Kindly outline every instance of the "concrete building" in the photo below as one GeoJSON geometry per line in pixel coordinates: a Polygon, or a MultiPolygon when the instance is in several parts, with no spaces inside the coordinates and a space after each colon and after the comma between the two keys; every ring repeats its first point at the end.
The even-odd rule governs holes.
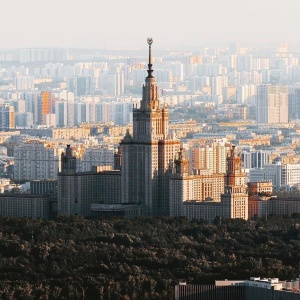
{"type": "Polygon", "coordinates": [[[30,194],[35,195],[42,195],[46,194],[51,195],[49,194],[56,195],[57,195],[57,180],[53,179],[46,179],[44,180],[31,180],[30,183],[30,194]]]}
{"type": "Polygon", "coordinates": [[[278,278],[266,278],[254,277],[250,277],[250,280],[216,280],[215,283],[216,286],[227,286],[238,285],[238,286],[242,285],[251,287],[255,287],[268,289],[281,290],[283,287],[282,281],[281,283],[278,278]]]}
{"type": "Polygon", "coordinates": [[[180,154],[178,160],[175,160],[175,172],[170,177],[170,216],[185,216],[191,219],[203,219],[212,222],[216,217],[248,219],[248,195],[246,192],[246,184],[245,179],[246,177],[241,168],[241,158],[235,156],[233,145],[227,159],[227,174],[209,174],[207,169],[207,174],[202,174],[200,169],[198,175],[188,175],[188,161],[180,154]]]}
{"type": "Polygon", "coordinates": [[[141,206],[141,214],[150,216],[163,215],[169,215],[169,175],[172,169],[171,165],[180,149],[180,142],[175,138],[174,134],[170,135],[168,131],[168,110],[167,106],[161,107],[158,97],[158,88],[154,77],[153,77],[151,49],[152,40],[149,38],[149,54],[148,75],[143,90],[143,95],[140,108],[136,106],[133,110],[133,131],[132,136],[128,130],[120,145],[120,152],[122,156],[118,161],[122,163],[120,171],[90,172],[82,173],[76,171],[76,158],[72,154],[71,148],[68,146],[66,153],[62,155],[62,170],[58,175],[58,205],[59,213],[72,215],[77,214],[85,216],[90,215],[90,204],[136,204],[141,206]]]}
{"type": "Polygon", "coordinates": [[[299,285],[299,278],[292,281],[281,281],[277,278],[270,278],[250,277],[250,280],[216,280],[214,285],[178,283],[175,287],[175,300],[203,299],[218,300],[264,300],[269,299],[300,300],[299,285]]]}
{"type": "Polygon", "coordinates": [[[175,160],[175,167],[169,179],[170,199],[170,216],[186,216],[191,219],[194,218],[202,218],[203,216],[210,215],[214,216],[219,215],[220,209],[216,212],[212,213],[206,211],[212,202],[211,210],[217,206],[213,203],[220,202],[222,193],[224,192],[224,173],[218,174],[214,173],[210,170],[195,170],[194,175],[189,175],[189,162],[185,157],[184,149],[181,149],[178,159],[175,160]]]}
{"type": "Polygon", "coordinates": [[[42,91],[39,98],[38,105],[38,120],[37,118],[38,124],[46,125],[46,115],[48,115],[52,113],[54,109],[54,99],[49,91],[42,91]]]}
{"type": "Polygon", "coordinates": [[[125,211],[121,205],[131,205],[138,206],[142,215],[151,216],[166,215],[177,216],[186,215],[190,218],[203,218],[211,221],[218,215],[227,218],[248,218],[248,197],[246,193],[245,176],[241,168],[241,158],[235,156],[234,148],[225,142],[210,141],[197,155],[192,153],[194,171],[190,174],[189,162],[186,158],[184,151],[174,133],[169,134],[168,106],[161,106],[158,96],[158,89],[155,78],[153,77],[151,49],[152,39],[149,39],[149,54],[148,75],[143,86],[143,95],[139,106],[135,105],[133,109],[133,129],[131,134],[128,129],[120,144],[118,152],[114,157],[115,161],[114,171],[104,171],[76,172],[76,160],[69,145],[66,152],[62,157],[62,170],[58,175],[58,205],[59,213],[71,215],[78,214],[85,216],[91,215],[91,204],[99,204],[96,210],[101,214],[103,213],[125,211]],[[225,183],[227,188],[224,194],[225,183]]]}
{"type": "Polygon", "coordinates": [[[185,201],[183,204],[183,215],[185,216],[190,220],[194,219],[201,220],[205,220],[211,223],[218,217],[222,217],[222,206],[221,202],[207,201],[201,201],[203,202],[195,201],[185,201]]]}
{"type": "Polygon", "coordinates": [[[211,77],[211,92],[212,96],[219,96],[215,99],[217,99],[216,103],[219,104],[223,103],[223,92],[224,88],[228,87],[228,77],[226,76],[218,76],[216,77],[211,77]]]}
{"type": "Polygon", "coordinates": [[[242,167],[245,169],[258,168],[262,168],[264,165],[269,164],[270,164],[271,161],[270,160],[271,151],[259,150],[251,150],[247,151],[245,150],[241,152],[242,163],[242,167]]]}
{"type": "Polygon", "coordinates": [[[25,48],[19,50],[19,55],[20,63],[39,62],[43,61],[44,62],[63,60],[67,60],[68,58],[68,49],[54,48],[25,48]]]}
{"type": "Polygon", "coordinates": [[[293,187],[294,188],[299,189],[300,183],[300,164],[286,164],[279,162],[273,164],[266,164],[263,168],[257,169],[251,169],[249,172],[249,182],[267,181],[271,181],[275,190],[284,189],[288,190],[293,187]]]}
{"type": "Polygon", "coordinates": [[[34,77],[32,76],[26,76],[18,75],[14,78],[14,82],[16,90],[30,90],[34,89],[34,77]]]}
{"type": "Polygon", "coordinates": [[[291,217],[293,213],[300,213],[300,198],[282,198],[266,197],[250,196],[249,199],[249,218],[257,217],[261,217],[266,218],[269,216],[284,216],[291,217]]]}
{"type": "Polygon", "coordinates": [[[246,54],[241,54],[237,55],[237,71],[239,72],[248,71],[252,71],[252,55],[246,54]]]}
{"type": "Polygon", "coordinates": [[[15,114],[14,107],[7,104],[0,104],[0,130],[3,131],[7,131],[15,128],[15,114]]]}
{"type": "Polygon", "coordinates": [[[103,216],[107,217],[110,216],[110,217],[114,216],[123,217],[131,219],[138,217],[141,215],[141,209],[139,205],[135,204],[92,204],[91,207],[91,216],[96,219],[103,216]]]}
{"type": "Polygon", "coordinates": [[[92,78],[91,76],[86,76],[80,75],[82,76],[77,76],[70,78],[68,78],[67,87],[68,87],[68,91],[72,92],[76,95],[74,96],[93,95],[94,93],[94,89],[93,85],[92,78]]]}
{"type": "Polygon", "coordinates": [[[61,128],[57,128],[51,129],[50,134],[50,136],[54,139],[63,139],[67,140],[70,139],[79,140],[85,137],[91,136],[90,135],[90,128],[87,126],[83,126],[79,127],[61,128]]]}
{"type": "Polygon", "coordinates": [[[259,85],[257,88],[257,124],[271,124],[284,123],[288,123],[288,87],[283,85],[259,85]]]}
{"type": "Polygon", "coordinates": [[[241,157],[236,157],[234,151],[234,146],[232,146],[231,152],[227,159],[227,172],[225,180],[225,193],[221,195],[222,211],[222,216],[226,218],[239,218],[247,220],[248,218],[248,198],[246,182],[246,175],[242,171],[241,157]]]}
{"type": "Polygon", "coordinates": [[[271,195],[273,191],[273,186],[271,181],[260,181],[258,182],[248,182],[248,192],[250,192],[255,195],[262,193],[266,194],[271,195]]]}
{"type": "Polygon", "coordinates": [[[65,153],[62,153],[62,167],[61,172],[58,173],[58,214],[76,215],[87,216],[91,216],[91,204],[116,204],[121,203],[121,176],[120,171],[99,171],[96,167],[88,172],[76,172],[76,158],[72,153],[71,145],[68,145],[65,153]]]}
{"type": "Polygon", "coordinates": [[[228,152],[230,148],[230,144],[224,140],[214,140],[208,141],[203,145],[195,145],[188,149],[187,154],[190,162],[189,166],[190,170],[190,173],[193,173],[193,169],[200,170],[198,169],[205,170],[211,170],[212,174],[222,173],[226,173],[226,160],[228,152]]]}
{"type": "Polygon", "coordinates": [[[256,105],[257,103],[257,86],[252,84],[253,85],[239,85],[237,88],[236,95],[237,103],[242,104],[247,104],[256,105]]]}
{"type": "Polygon", "coordinates": [[[278,164],[267,164],[262,168],[260,168],[250,169],[249,174],[249,182],[270,181],[271,181],[273,186],[274,190],[276,190],[280,189],[282,185],[281,172],[281,165],[277,163],[278,164]]]}
{"type": "Polygon", "coordinates": [[[96,146],[86,147],[83,154],[82,155],[81,159],[77,161],[77,171],[82,172],[91,171],[93,166],[107,166],[113,169],[114,165],[114,150],[113,146],[103,145],[98,145],[96,146]]]}
{"type": "Polygon", "coordinates": [[[143,96],[140,104],[140,108],[133,108],[133,134],[127,133],[121,143],[123,157],[122,158],[121,178],[122,182],[122,203],[141,203],[143,207],[143,213],[150,216],[161,215],[169,215],[169,190],[168,173],[170,162],[174,160],[180,149],[180,141],[173,135],[169,135],[168,128],[168,120],[169,114],[166,105],[162,109],[158,95],[158,88],[154,77],[153,77],[151,49],[152,39],[149,39],[149,55],[148,72],[143,89],[143,96]]]}
{"type": "Polygon", "coordinates": [[[56,179],[57,175],[60,165],[60,154],[62,151],[62,149],[42,142],[32,141],[33,142],[28,142],[17,145],[14,149],[14,158],[15,162],[14,167],[14,178],[18,180],[27,179],[27,180],[42,179],[56,179]]]}
{"type": "MultiPolygon", "coordinates": [[[[291,90],[293,91],[289,94],[289,119],[300,119],[300,88],[298,87],[291,90]]],[[[297,66],[298,68],[300,67],[298,66],[297,66]]]]}
{"type": "Polygon", "coordinates": [[[0,216],[18,217],[31,218],[36,219],[34,218],[48,219],[51,217],[52,207],[53,203],[56,202],[56,198],[50,197],[51,196],[38,195],[14,194],[0,194],[0,216]]]}

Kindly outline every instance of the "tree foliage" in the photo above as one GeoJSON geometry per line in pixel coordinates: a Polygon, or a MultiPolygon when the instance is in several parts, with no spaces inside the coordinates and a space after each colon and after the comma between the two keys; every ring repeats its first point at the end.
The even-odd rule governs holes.
{"type": "Polygon", "coordinates": [[[298,214],[291,218],[280,217],[248,221],[240,220],[223,220],[216,225],[208,224],[203,221],[189,221],[185,218],[140,218],[133,220],[118,218],[91,220],[78,217],[70,218],[62,217],[54,221],[33,220],[27,219],[0,218],[0,299],[7,299],[173,299],[174,286],[179,280],[191,283],[212,283],[216,279],[245,279],[251,276],[278,277],[284,279],[294,279],[300,272],[300,219],[298,214]]]}

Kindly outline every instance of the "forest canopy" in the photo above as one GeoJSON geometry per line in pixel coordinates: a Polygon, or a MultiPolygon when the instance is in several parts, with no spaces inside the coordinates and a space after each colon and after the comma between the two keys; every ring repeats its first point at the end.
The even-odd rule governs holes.
{"type": "Polygon", "coordinates": [[[92,220],[79,217],[61,217],[54,221],[9,218],[0,217],[0,299],[7,299],[174,299],[174,286],[180,281],[191,283],[212,283],[217,279],[246,279],[251,276],[278,277],[282,279],[292,279],[297,277],[300,272],[299,262],[300,258],[300,219],[298,214],[293,218],[274,217],[267,220],[258,219],[249,221],[239,220],[218,220],[217,225],[209,224],[203,221],[189,221],[185,218],[140,218],[133,220],[121,218],[109,218],[98,220],[92,220]]]}

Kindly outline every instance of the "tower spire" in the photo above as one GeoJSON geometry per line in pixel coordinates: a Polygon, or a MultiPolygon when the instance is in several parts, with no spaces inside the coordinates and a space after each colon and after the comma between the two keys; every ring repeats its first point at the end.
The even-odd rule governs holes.
{"type": "Polygon", "coordinates": [[[149,55],[148,70],[147,69],[148,74],[148,78],[153,78],[152,71],[153,73],[152,66],[152,59],[151,48],[153,41],[153,40],[150,36],[147,40],[147,42],[149,46],[149,55]]]}
{"type": "Polygon", "coordinates": [[[147,73],[148,71],[148,75],[145,79],[145,83],[143,86],[143,97],[141,103],[141,108],[144,109],[149,109],[147,108],[155,109],[159,109],[160,105],[158,97],[158,86],[157,88],[155,77],[151,74],[153,73],[152,64],[152,59],[151,48],[153,41],[153,40],[150,36],[147,40],[147,41],[149,48],[149,55],[148,68],[147,73]]]}

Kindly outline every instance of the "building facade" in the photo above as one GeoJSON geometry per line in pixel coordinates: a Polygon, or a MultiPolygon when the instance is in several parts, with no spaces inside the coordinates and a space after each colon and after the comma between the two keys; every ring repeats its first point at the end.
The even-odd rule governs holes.
{"type": "Polygon", "coordinates": [[[0,107],[0,130],[3,131],[8,131],[15,128],[15,112],[14,107],[7,104],[1,104],[0,107]]]}
{"type": "Polygon", "coordinates": [[[246,175],[242,171],[241,157],[235,156],[234,149],[233,145],[231,151],[227,159],[227,174],[225,180],[225,193],[221,195],[222,211],[222,216],[226,218],[235,218],[248,219],[248,197],[246,181],[246,175]]]}
{"type": "Polygon", "coordinates": [[[266,164],[263,168],[255,169],[250,170],[249,175],[250,182],[271,181],[274,189],[276,190],[283,189],[288,190],[293,187],[299,190],[300,182],[300,164],[286,164],[279,162],[271,164],[266,164]]]}
{"type": "Polygon", "coordinates": [[[258,168],[262,168],[265,164],[269,164],[270,163],[270,159],[271,151],[259,150],[252,150],[248,151],[242,151],[241,155],[242,159],[242,165],[244,169],[258,168]]]}
{"type": "Polygon", "coordinates": [[[249,218],[257,217],[261,217],[266,218],[269,216],[284,216],[291,217],[293,213],[300,214],[300,198],[277,198],[271,197],[264,198],[266,197],[250,196],[249,199],[249,218]]]}
{"type": "Polygon", "coordinates": [[[43,180],[31,180],[30,183],[30,194],[35,194],[39,195],[48,194],[57,194],[57,180],[53,179],[47,179],[43,180]]]}
{"type": "Polygon", "coordinates": [[[115,171],[85,172],[76,172],[76,160],[69,145],[62,157],[62,170],[58,175],[58,213],[72,215],[77,214],[88,216],[91,212],[91,204],[98,204],[94,208],[96,214],[107,214],[111,208],[111,213],[124,213],[126,205],[133,205],[143,216],[188,216],[188,218],[201,218],[213,221],[218,215],[223,217],[248,219],[248,196],[246,192],[245,176],[241,168],[241,158],[235,156],[234,149],[229,143],[212,141],[197,154],[193,156],[195,167],[190,175],[189,160],[174,133],[169,134],[169,114],[167,105],[161,106],[155,78],[153,77],[151,49],[152,39],[148,39],[149,51],[148,75],[143,86],[143,95],[139,106],[135,105],[133,109],[133,128],[132,133],[128,130],[120,143],[120,147],[114,156],[115,162],[115,171]]]}
{"type": "Polygon", "coordinates": [[[205,142],[205,145],[198,146],[194,146],[189,149],[187,153],[190,161],[190,173],[194,169],[208,169],[212,171],[212,173],[226,173],[226,162],[227,154],[230,148],[230,144],[224,140],[213,140],[205,142]]]}
{"type": "Polygon", "coordinates": [[[158,97],[158,89],[155,78],[153,77],[151,49],[152,39],[148,39],[149,49],[148,75],[143,86],[143,96],[140,104],[140,108],[133,108],[133,131],[132,136],[128,131],[121,143],[123,157],[122,158],[121,178],[122,182],[122,203],[138,203],[142,204],[143,213],[150,216],[161,215],[169,215],[169,187],[168,176],[170,164],[175,158],[180,149],[180,141],[173,135],[169,135],[168,124],[168,119],[169,115],[167,106],[161,107],[160,101],[158,97]]]}
{"type": "Polygon", "coordinates": [[[27,218],[30,218],[37,219],[35,218],[48,219],[51,217],[51,202],[56,202],[56,198],[54,199],[49,196],[41,195],[12,194],[2,194],[0,197],[0,215],[3,216],[27,218]]]}
{"type": "Polygon", "coordinates": [[[288,87],[283,85],[259,85],[257,89],[257,123],[262,124],[271,124],[284,123],[288,123],[288,87]]]}
{"type": "Polygon", "coordinates": [[[72,155],[72,148],[68,145],[65,153],[62,153],[62,170],[58,174],[58,214],[89,216],[91,216],[91,204],[114,204],[121,203],[121,176],[120,171],[100,171],[95,167],[90,172],[76,172],[76,157],[72,155]]]}
{"type": "Polygon", "coordinates": [[[14,148],[14,158],[15,162],[14,169],[14,178],[18,180],[26,179],[30,180],[39,179],[56,179],[60,164],[60,154],[62,149],[40,142],[36,142],[34,141],[20,144],[14,148]]]}
{"type": "Polygon", "coordinates": [[[248,192],[249,192],[254,195],[260,194],[271,195],[272,195],[273,190],[273,186],[271,181],[261,181],[257,182],[249,182],[248,185],[248,192]]]}
{"type": "MultiPolygon", "coordinates": [[[[170,211],[169,209],[170,216],[186,216],[191,219],[194,218],[202,218],[207,215],[219,215],[220,208],[216,208],[218,211],[215,210],[215,202],[216,203],[220,204],[221,198],[221,194],[224,193],[224,181],[225,173],[214,173],[210,170],[194,170],[194,175],[189,175],[189,162],[185,157],[185,152],[182,148],[178,157],[175,161],[175,166],[169,179],[170,199],[170,211]],[[212,203],[211,209],[215,211],[213,214],[206,213],[206,206],[210,207],[210,203],[212,203]]],[[[211,217],[209,217],[210,221],[211,217]]]]}

